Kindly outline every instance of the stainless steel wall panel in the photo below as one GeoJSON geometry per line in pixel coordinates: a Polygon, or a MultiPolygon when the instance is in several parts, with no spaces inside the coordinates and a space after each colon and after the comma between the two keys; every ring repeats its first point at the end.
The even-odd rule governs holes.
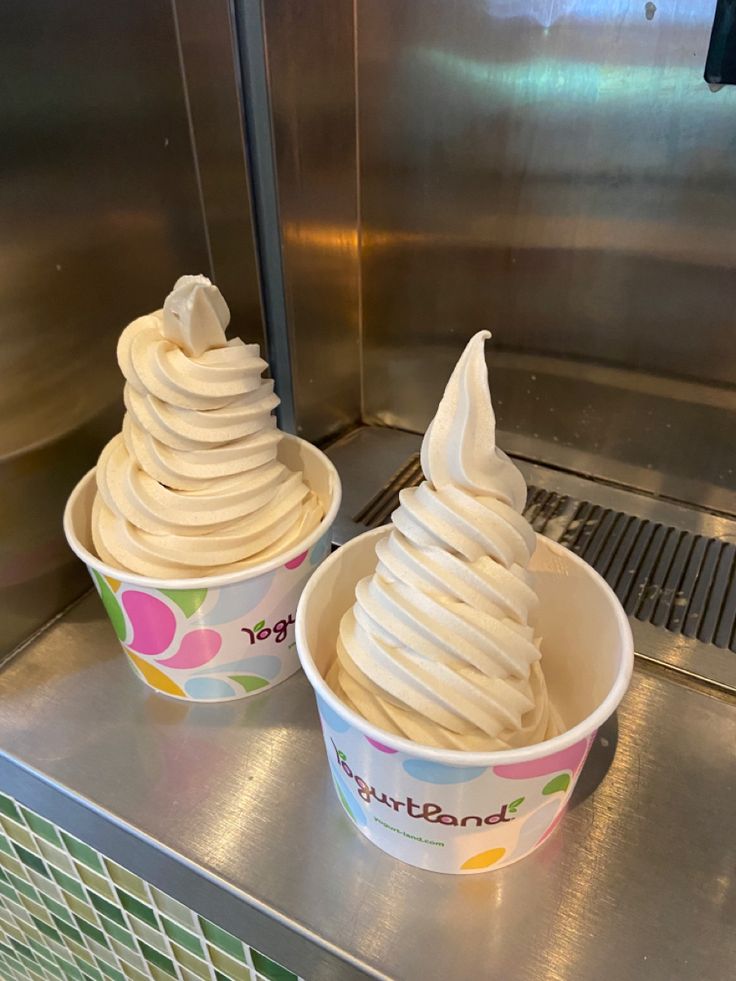
{"type": "Polygon", "coordinates": [[[515,427],[531,445],[537,437],[550,443],[540,458],[568,466],[574,453],[587,455],[595,473],[609,477],[619,464],[660,471],[660,483],[694,480],[732,493],[736,485],[727,453],[706,452],[710,440],[725,442],[734,424],[734,401],[727,389],[736,383],[736,160],[732,151],[736,90],[711,91],[701,78],[714,8],[710,0],[661,4],[653,11],[642,3],[556,0],[375,0],[358,4],[358,66],[361,197],[365,419],[423,430],[464,340],[482,326],[495,332],[492,360],[501,427],[515,427]],[[678,393],[679,379],[694,379],[725,392],[718,413],[678,393]],[[596,372],[605,366],[640,375],[641,401],[629,382],[597,387],[596,372]],[[646,400],[651,387],[669,391],[653,405],[646,400]],[[671,399],[678,401],[675,430],[669,433],[671,399]],[[562,419],[549,416],[548,406],[561,408],[562,419]],[[692,453],[692,435],[706,443],[692,453]],[[641,407],[649,433],[637,424],[641,407]],[[561,379],[558,362],[571,359],[561,379]],[[626,401],[632,411],[612,411],[626,401]]]}
{"type": "MultiPolygon", "coordinates": [[[[176,277],[185,272],[211,272],[171,6],[168,0],[143,0],[101,5],[85,0],[71,0],[61,5],[32,2],[4,4],[0,40],[0,450],[0,654],[9,651],[89,585],[86,573],[62,540],[61,513],[69,491],[120,423],[123,383],[115,359],[115,342],[126,321],[159,305],[176,277]]],[[[225,274],[237,297],[233,306],[247,318],[257,290],[244,285],[255,273],[248,231],[240,238],[241,272],[225,274]]],[[[235,246],[227,246],[226,263],[232,271],[239,260],[235,246]]],[[[213,254],[223,254],[213,233],[213,254]]]]}
{"type": "Polygon", "coordinates": [[[212,275],[225,296],[232,314],[231,332],[237,332],[246,342],[257,343],[268,353],[263,320],[248,167],[243,100],[238,60],[238,48],[230,0],[180,0],[173,0],[176,25],[193,140],[212,275]]]}
{"type": "Polygon", "coordinates": [[[347,0],[268,0],[263,5],[284,270],[297,428],[306,438],[321,439],[358,421],[360,416],[359,261],[358,248],[355,87],[353,47],[353,4],[347,0]]]}

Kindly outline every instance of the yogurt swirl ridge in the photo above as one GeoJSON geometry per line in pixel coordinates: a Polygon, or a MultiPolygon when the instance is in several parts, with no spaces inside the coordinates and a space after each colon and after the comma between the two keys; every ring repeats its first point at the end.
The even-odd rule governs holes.
{"type": "Polygon", "coordinates": [[[402,490],[390,534],[376,545],[376,572],[357,583],[355,604],[341,619],[335,659],[326,680],[346,705],[383,730],[429,746],[478,751],[497,750],[536,743],[554,734],[561,725],[549,701],[533,626],[538,600],[528,565],[536,545],[534,532],[522,515],[527,489],[521,473],[495,445],[495,427],[483,347],[489,333],[482,330],[470,340],[456,367],[422,446],[422,466],[426,479],[419,487],[402,490]]]}
{"type": "Polygon", "coordinates": [[[96,470],[98,492],[92,510],[92,538],[100,558],[119,568],[156,577],[183,578],[235,571],[284,551],[307,535],[322,519],[322,506],[297,473],[291,472],[276,458],[280,434],[272,412],[279,403],[271,381],[260,378],[267,365],[260,357],[258,345],[224,337],[230,313],[218,289],[202,276],[186,276],[177,281],[162,310],[139,318],[125,328],[118,343],[118,361],[127,382],[124,389],[125,415],[121,432],[103,448],[96,470]]]}

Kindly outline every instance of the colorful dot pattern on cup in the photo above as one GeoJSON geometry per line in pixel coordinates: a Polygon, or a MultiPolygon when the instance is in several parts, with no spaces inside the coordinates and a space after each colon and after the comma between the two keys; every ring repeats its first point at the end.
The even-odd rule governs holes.
{"type": "Polygon", "coordinates": [[[126,590],[122,595],[122,604],[133,628],[133,638],[127,645],[136,653],[150,656],[161,654],[172,642],[176,629],[176,618],[172,610],[161,600],[149,594],[135,590],[126,590]]]}
{"type": "Polygon", "coordinates": [[[546,796],[557,793],[566,791],[570,784],[571,778],[569,773],[565,772],[556,776],[543,787],[542,794],[546,796]]]}
{"type": "Polygon", "coordinates": [[[366,736],[365,738],[369,744],[379,751],[388,754],[394,754],[399,751],[389,747],[371,738],[366,736]]]}
{"type": "Polygon", "coordinates": [[[494,774],[509,779],[527,779],[548,775],[561,770],[568,770],[575,773],[588,751],[590,740],[586,738],[562,751],[543,758],[520,763],[499,765],[494,768],[494,774]]]}
{"type": "Polygon", "coordinates": [[[203,605],[208,593],[208,589],[202,589],[178,590],[161,589],[159,592],[166,596],[179,607],[188,619],[203,605]]]}
{"type": "Polygon", "coordinates": [[[481,852],[468,859],[460,866],[464,870],[489,868],[503,858],[506,853],[506,848],[500,847],[481,852]]]}
{"type": "Polygon", "coordinates": [[[105,577],[92,570],[94,578],[98,586],[100,596],[108,616],[119,640],[124,642],[127,632],[124,614],[105,577]]]}
{"type": "Polygon", "coordinates": [[[403,767],[406,772],[415,779],[424,782],[436,784],[453,784],[469,782],[476,779],[486,772],[487,767],[455,767],[431,761],[416,759],[408,759],[403,762],[403,767]]]}
{"type": "Polygon", "coordinates": [[[172,680],[149,661],[135,655],[131,650],[127,651],[128,656],[140,674],[151,687],[161,692],[181,698],[186,697],[185,692],[172,680]]]}
{"type": "Polygon", "coordinates": [[[201,629],[191,631],[183,637],[178,650],[174,655],[157,663],[168,667],[182,669],[191,669],[199,667],[211,661],[218,653],[222,644],[221,634],[212,629],[201,629]]]}
{"type": "Polygon", "coordinates": [[[346,732],[350,727],[349,723],[344,720],[322,699],[318,699],[318,707],[320,715],[328,727],[337,733],[346,732]]]}
{"type": "Polygon", "coordinates": [[[285,569],[296,569],[303,563],[307,556],[308,552],[305,551],[291,560],[285,564],[285,569]]]}

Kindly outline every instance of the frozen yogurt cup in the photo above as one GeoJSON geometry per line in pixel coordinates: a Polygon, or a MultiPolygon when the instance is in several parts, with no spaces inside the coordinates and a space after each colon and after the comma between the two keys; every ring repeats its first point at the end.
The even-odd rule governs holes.
{"type": "Polygon", "coordinates": [[[92,511],[97,489],[94,469],[87,473],[72,492],[64,512],[64,530],[71,549],[86,565],[119,640],[136,675],[150,687],[172,697],[193,701],[230,701],[269,689],[294,673],[299,666],[294,637],[295,611],[301,592],[318,565],[330,553],[332,528],[341,500],[340,480],[333,465],[321,451],[299,438],[284,433],[278,445],[278,460],[291,470],[302,473],[304,482],[322,506],[324,517],[309,533],[282,553],[238,571],[194,578],[159,578],[134,574],[103,561],[95,552],[92,537],[92,511]]]}
{"type": "Polygon", "coordinates": [[[334,661],[341,618],[354,602],[356,584],[376,569],[376,545],[390,534],[390,525],[354,538],[328,559],[306,585],[296,613],[296,643],[302,666],[316,694],[331,776],[342,807],[361,833],[385,852],[409,864],[432,871],[467,874],[500,868],[523,858],[544,842],[560,821],[599,727],[613,714],[628,686],[633,666],[633,640],[628,620],[612,589],[588,564],[560,545],[538,535],[530,566],[539,598],[537,619],[549,695],[566,727],[563,732],[541,742],[507,750],[479,752],[425,746],[382,730],[343,703],[324,680],[334,661]]]}

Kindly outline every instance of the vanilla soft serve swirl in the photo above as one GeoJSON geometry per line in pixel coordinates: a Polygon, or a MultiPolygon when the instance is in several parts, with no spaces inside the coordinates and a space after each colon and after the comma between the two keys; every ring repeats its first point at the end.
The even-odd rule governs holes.
{"type": "Polygon", "coordinates": [[[177,281],[162,310],[133,321],[123,332],[118,343],[118,360],[125,379],[124,398],[126,411],[121,432],[103,448],[96,470],[98,491],[92,511],[92,536],[99,557],[116,567],[153,577],[180,578],[231,572],[266,559],[298,543],[322,520],[322,506],[298,473],[289,471],[276,457],[280,434],[272,412],[279,403],[271,381],[260,378],[267,365],[260,357],[258,345],[225,338],[230,313],[220,291],[203,276],[184,276],[177,281]]]}
{"type": "Polygon", "coordinates": [[[337,696],[377,727],[425,745],[467,750],[494,750],[531,744],[554,734],[560,724],[550,707],[532,623],[538,602],[527,567],[535,547],[535,534],[521,513],[526,500],[526,485],[519,471],[495,444],[495,421],[489,392],[484,350],[485,330],[472,337],[456,367],[422,445],[422,466],[426,479],[419,487],[402,490],[389,535],[378,543],[376,572],[357,583],[355,604],[341,619],[336,658],[327,679],[337,696]]]}

